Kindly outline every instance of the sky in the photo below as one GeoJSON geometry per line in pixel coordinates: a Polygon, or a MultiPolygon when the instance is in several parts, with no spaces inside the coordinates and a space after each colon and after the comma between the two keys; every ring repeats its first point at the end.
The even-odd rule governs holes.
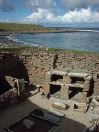
{"type": "Polygon", "coordinates": [[[54,26],[73,27],[77,26],[81,27],[99,27],[99,0],[0,0],[0,22],[6,22],[25,23],[29,23],[40,24],[46,26],[54,26]]]}

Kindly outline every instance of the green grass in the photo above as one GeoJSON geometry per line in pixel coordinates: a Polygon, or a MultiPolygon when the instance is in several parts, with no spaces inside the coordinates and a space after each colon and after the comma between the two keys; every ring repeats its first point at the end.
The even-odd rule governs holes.
{"type": "Polygon", "coordinates": [[[23,32],[35,30],[42,30],[45,28],[43,26],[34,24],[23,24],[9,23],[0,23],[0,31],[3,32],[1,31],[7,32],[11,32],[9,31],[13,32],[11,31],[16,32],[22,32],[23,30],[23,32]]]}
{"type": "Polygon", "coordinates": [[[61,32],[61,33],[66,32],[75,32],[75,30],[67,29],[64,30],[64,29],[51,28],[45,27],[41,25],[33,24],[25,24],[11,23],[0,23],[0,32],[6,32],[21,33],[31,33],[37,31],[35,32],[39,32],[42,33],[40,32],[49,33],[54,33],[52,32],[56,33],[61,32]]]}
{"type": "Polygon", "coordinates": [[[22,53],[22,51],[25,51],[29,53],[35,52],[42,51],[50,53],[59,53],[59,54],[63,52],[64,53],[73,53],[81,55],[99,55],[99,52],[90,52],[82,51],[70,50],[62,49],[50,48],[46,48],[49,50],[45,50],[47,49],[43,47],[27,46],[18,46],[20,47],[15,47],[11,48],[13,47],[9,48],[0,48],[0,52],[7,52],[18,53],[22,53]]]}

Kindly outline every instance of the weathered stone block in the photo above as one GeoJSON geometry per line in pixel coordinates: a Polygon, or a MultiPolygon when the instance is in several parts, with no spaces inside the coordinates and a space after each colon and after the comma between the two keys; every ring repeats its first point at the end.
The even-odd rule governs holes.
{"type": "Polygon", "coordinates": [[[67,109],[66,108],[66,105],[62,103],[58,102],[56,102],[52,104],[52,107],[56,109],[63,110],[67,109]]]}
{"type": "Polygon", "coordinates": [[[63,99],[68,100],[69,98],[69,87],[67,86],[62,86],[61,89],[61,99],[63,99]]]}
{"type": "Polygon", "coordinates": [[[50,88],[49,84],[45,84],[44,86],[43,84],[43,89],[45,94],[49,94],[50,92],[50,88]]]}
{"type": "Polygon", "coordinates": [[[86,80],[84,84],[84,90],[82,91],[86,91],[84,92],[89,91],[90,87],[90,81],[86,80]]]}

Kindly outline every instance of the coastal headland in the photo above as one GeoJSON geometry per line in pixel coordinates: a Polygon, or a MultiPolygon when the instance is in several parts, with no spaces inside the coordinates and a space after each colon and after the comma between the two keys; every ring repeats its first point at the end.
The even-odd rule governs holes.
{"type": "Polygon", "coordinates": [[[70,32],[75,32],[79,31],[75,29],[67,29],[63,28],[61,29],[57,27],[55,28],[56,27],[50,28],[39,25],[33,24],[23,24],[9,23],[0,23],[0,33],[1,37],[3,34],[4,36],[7,35],[13,34],[28,33],[55,33],[70,32]]]}

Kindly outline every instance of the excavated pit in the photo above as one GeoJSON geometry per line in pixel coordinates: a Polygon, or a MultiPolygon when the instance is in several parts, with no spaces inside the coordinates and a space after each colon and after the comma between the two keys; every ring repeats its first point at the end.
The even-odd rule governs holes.
{"type": "MultiPolygon", "coordinates": [[[[99,95],[99,77],[97,76],[99,72],[99,65],[98,60],[99,62],[99,57],[98,55],[94,55],[88,54],[87,53],[83,54],[83,53],[78,55],[78,53],[60,51],[56,52],[57,51],[53,52],[39,50],[35,51],[35,50],[31,51],[29,48],[29,50],[21,51],[17,53],[7,52],[2,52],[0,55],[0,96],[2,96],[1,94],[15,87],[15,79],[23,79],[28,82],[29,85],[31,90],[35,88],[33,87],[37,85],[42,87],[45,94],[43,93],[45,95],[49,94],[49,93],[59,99],[57,99],[57,100],[61,99],[66,101],[69,100],[70,102],[75,99],[78,99],[75,101],[74,108],[71,106],[69,106],[73,108],[74,111],[78,111],[80,110],[85,111],[86,109],[86,103],[84,102],[75,102],[77,101],[81,99],[82,95],[87,93],[89,97],[93,94],[94,96],[95,94],[99,95]],[[90,79],[85,79],[81,77],[73,76],[72,73],[84,73],[88,73],[88,75],[92,75],[94,79],[90,81],[90,79]],[[54,70],[53,75],[49,73],[51,72],[52,73],[53,69],[54,70]],[[45,86],[45,90],[43,86],[43,84],[45,86]],[[51,75],[53,76],[48,76],[51,75]]],[[[34,108],[35,105],[32,104],[40,104],[37,106],[41,106],[44,102],[44,107],[42,107],[48,109],[51,107],[48,108],[46,102],[49,103],[51,102],[47,100],[41,100],[41,97],[39,92],[36,96],[33,96],[32,100],[27,100],[27,103],[21,103],[21,105],[17,106],[21,108],[22,114],[30,109],[31,112],[31,108],[35,109],[34,108]]],[[[8,100],[3,104],[1,99],[0,105],[0,109],[2,110],[6,108],[5,105],[10,106],[8,100]]],[[[7,114],[10,115],[15,116],[15,120],[17,115],[11,110],[11,114],[7,114]]],[[[1,124],[6,124],[6,122],[8,127],[8,122],[9,118],[3,123],[1,118],[1,124]]],[[[20,111],[19,109],[19,113],[16,109],[16,114],[19,114],[19,118],[24,118],[20,116],[20,111]]],[[[99,97],[94,101],[98,104],[99,102],[99,97]]],[[[74,128],[74,121],[72,121],[73,126],[73,130],[74,128]]],[[[14,120],[12,120],[11,124],[13,124],[14,120]]],[[[66,122],[68,127],[68,119],[66,122]]],[[[81,118],[80,123],[83,118],[82,119],[82,115],[80,118],[81,118]]],[[[75,128],[78,128],[78,123],[75,128]]],[[[16,98],[12,98],[11,102],[13,100],[16,98]]],[[[67,111],[65,111],[67,115],[68,115],[67,111]]],[[[72,116],[71,112],[69,116],[72,116]]],[[[77,120],[78,117],[75,116],[77,120]]],[[[71,129],[71,124],[69,125],[71,129]]],[[[4,97],[3,102],[5,98],[6,97],[4,97]]],[[[73,114],[74,115],[77,113],[73,114]]]]}

